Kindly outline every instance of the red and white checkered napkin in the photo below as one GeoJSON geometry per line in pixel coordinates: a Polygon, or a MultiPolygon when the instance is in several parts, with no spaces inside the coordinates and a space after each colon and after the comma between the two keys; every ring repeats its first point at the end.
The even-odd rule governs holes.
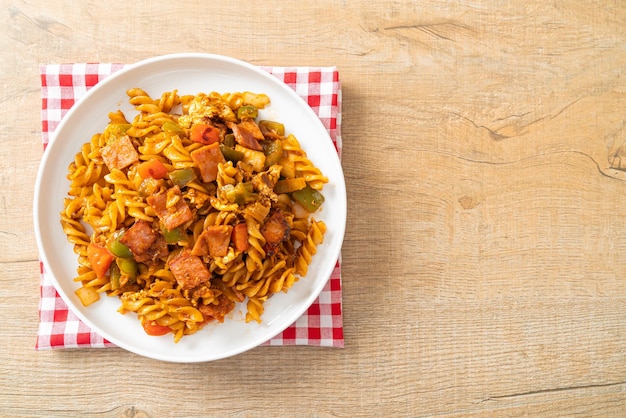
{"type": "MultiPolygon", "coordinates": [[[[124,64],[84,63],[70,64],[53,64],[41,66],[42,102],[42,140],[45,149],[61,119],[76,101],[92,87],[111,74],[123,68],[124,64]]],[[[338,260],[330,279],[317,300],[298,320],[284,331],[264,344],[268,346],[291,345],[303,345],[337,347],[344,347],[342,315],[342,293],[340,260],[338,260]]],[[[36,347],[39,351],[56,348],[109,347],[114,345],[90,329],[71,311],[59,296],[44,265],[40,263],[41,271],[39,315],[40,319],[36,347]]],[[[261,67],[290,87],[304,99],[318,115],[327,129],[341,157],[341,88],[337,69],[333,67],[261,67]]]]}

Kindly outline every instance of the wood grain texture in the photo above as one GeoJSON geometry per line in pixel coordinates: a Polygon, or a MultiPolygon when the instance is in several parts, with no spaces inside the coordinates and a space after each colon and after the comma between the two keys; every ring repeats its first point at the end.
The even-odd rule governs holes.
{"type": "Polygon", "coordinates": [[[619,0],[571,1],[377,1],[239,2],[130,2],[0,1],[0,89],[0,188],[0,314],[3,318],[0,335],[0,416],[119,416],[123,417],[198,416],[621,416],[626,409],[626,145],[626,5],[619,0]],[[199,365],[163,364],[116,349],[35,352],[39,275],[31,212],[34,181],[41,154],[39,64],[58,62],[132,62],[155,55],[191,51],[220,53],[261,65],[337,65],[343,88],[343,163],[348,191],[348,224],[343,250],[345,349],[301,347],[262,347],[230,359],[199,365]]]}

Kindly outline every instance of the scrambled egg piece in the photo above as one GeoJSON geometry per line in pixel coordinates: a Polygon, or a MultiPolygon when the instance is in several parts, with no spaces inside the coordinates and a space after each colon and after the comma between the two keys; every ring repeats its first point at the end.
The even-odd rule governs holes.
{"type": "Polygon", "coordinates": [[[219,94],[214,93],[210,94],[198,94],[192,101],[189,106],[188,114],[181,116],[178,120],[179,125],[185,128],[189,128],[194,124],[203,123],[208,119],[219,118],[226,122],[237,122],[237,116],[219,94]]]}

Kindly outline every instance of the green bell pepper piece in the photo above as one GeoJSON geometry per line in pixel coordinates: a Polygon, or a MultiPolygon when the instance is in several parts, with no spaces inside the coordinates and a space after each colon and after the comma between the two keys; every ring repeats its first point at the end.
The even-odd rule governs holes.
{"type": "Polygon", "coordinates": [[[266,157],[265,163],[264,165],[266,169],[273,165],[278,163],[278,161],[282,158],[283,154],[282,140],[276,140],[268,143],[264,149],[266,157]]]}
{"type": "Polygon", "coordinates": [[[253,201],[257,199],[258,195],[254,191],[252,183],[249,182],[245,183],[239,183],[226,189],[225,196],[228,201],[232,203],[236,203],[240,205],[248,203],[253,201]]]}
{"type": "Polygon", "coordinates": [[[236,164],[237,162],[242,160],[244,158],[244,154],[242,152],[221,144],[220,149],[225,159],[231,161],[236,164]]]}
{"type": "Polygon", "coordinates": [[[225,135],[223,140],[222,143],[225,146],[232,148],[235,146],[236,142],[235,137],[233,133],[229,133],[225,135]]]}
{"type": "Polygon", "coordinates": [[[237,116],[239,120],[241,120],[249,118],[256,119],[258,115],[258,110],[256,107],[249,105],[245,105],[240,107],[237,111],[237,116]]]}
{"type": "Polygon", "coordinates": [[[182,229],[182,228],[178,227],[172,230],[168,230],[164,228],[163,227],[162,232],[166,242],[169,244],[173,244],[177,243],[186,239],[186,235],[182,229]]]}
{"type": "Polygon", "coordinates": [[[138,270],[138,265],[134,259],[121,258],[116,259],[116,264],[119,269],[120,273],[120,277],[126,277],[130,280],[135,280],[138,270]]]}
{"type": "Polygon", "coordinates": [[[109,280],[110,280],[112,290],[118,290],[120,287],[120,281],[121,273],[117,263],[111,263],[110,268],[109,280]]]}
{"type": "Polygon", "coordinates": [[[163,131],[176,133],[178,134],[185,133],[184,129],[182,128],[176,123],[172,121],[167,121],[162,124],[162,127],[163,131]]]}
{"type": "Polygon", "coordinates": [[[172,182],[177,186],[182,187],[186,185],[195,179],[196,179],[196,175],[192,167],[185,168],[174,170],[169,173],[169,177],[172,182]]]}
{"type": "Polygon", "coordinates": [[[124,229],[114,234],[112,239],[108,242],[107,248],[113,255],[119,258],[132,258],[133,255],[129,247],[122,243],[120,240],[124,234],[124,229]]]}
{"type": "Polygon", "coordinates": [[[285,129],[283,124],[278,122],[267,120],[262,120],[258,122],[259,128],[263,131],[268,131],[272,132],[277,135],[282,136],[286,135],[285,134],[285,129]]]}
{"type": "Polygon", "coordinates": [[[314,189],[307,185],[305,188],[292,192],[292,196],[294,200],[301,204],[308,212],[312,213],[318,210],[324,202],[324,198],[322,194],[318,191],[314,189]]]}

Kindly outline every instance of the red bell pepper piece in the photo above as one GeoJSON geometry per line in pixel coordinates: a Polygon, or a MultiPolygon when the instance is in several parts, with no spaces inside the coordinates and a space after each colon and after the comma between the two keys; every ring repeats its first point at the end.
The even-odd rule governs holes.
{"type": "Polygon", "coordinates": [[[160,325],[155,321],[146,321],[142,324],[145,331],[148,335],[155,336],[161,336],[166,334],[172,331],[170,327],[160,325]]]}
{"type": "Polygon", "coordinates": [[[191,140],[195,142],[201,143],[207,145],[217,142],[219,142],[220,138],[219,133],[219,129],[213,126],[206,124],[198,123],[200,124],[193,125],[191,129],[190,136],[191,140]]]}
{"type": "Polygon", "coordinates": [[[106,248],[96,244],[90,243],[87,248],[87,254],[88,260],[93,270],[98,278],[104,277],[109,269],[110,265],[114,259],[114,257],[106,248]]]}
{"type": "Polygon", "coordinates": [[[146,178],[151,177],[158,180],[164,177],[168,174],[167,168],[165,166],[160,160],[156,159],[152,159],[141,163],[138,167],[138,172],[141,177],[145,179],[146,178]]]}
{"type": "Polygon", "coordinates": [[[232,236],[231,238],[236,250],[242,252],[248,250],[249,246],[247,227],[245,223],[241,223],[233,226],[232,236]]]}

